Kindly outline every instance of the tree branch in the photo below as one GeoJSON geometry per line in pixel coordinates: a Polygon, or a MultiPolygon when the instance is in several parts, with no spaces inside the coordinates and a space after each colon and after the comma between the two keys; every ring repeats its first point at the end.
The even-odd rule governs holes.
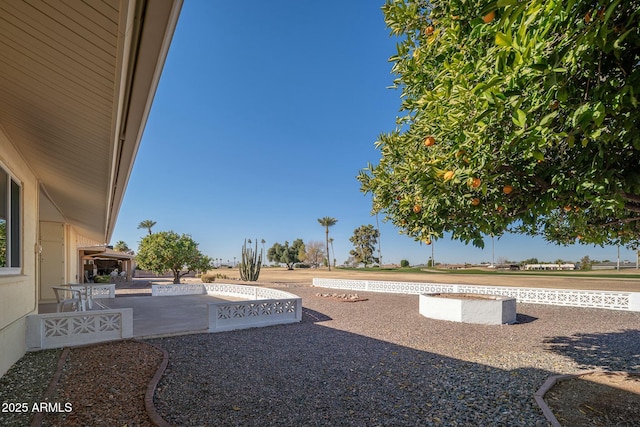
{"type": "Polygon", "coordinates": [[[640,213],[640,206],[634,205],[636,204],[630,204],[628,203],[624,205],[624,207],[625,209],[632,212],[640,213]]]}
{"type": "Polygon", "coordinates": [[[640,195],[624,192],[623,191],[622,195],[625,199],[631,201],[631,202],[640,203],[640,195]]]}

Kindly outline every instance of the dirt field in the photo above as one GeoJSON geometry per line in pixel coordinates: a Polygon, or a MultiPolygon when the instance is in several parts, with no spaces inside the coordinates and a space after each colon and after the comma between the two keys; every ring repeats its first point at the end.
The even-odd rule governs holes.
{"type": "MultiPolygon", "coordinates": [[[[323,268],[319,269],[296,269],[291,271],[284,268],[269,268],[261,268],[259,283],[302,283],[311,284],[314,277],[368,280],[376,280],[465,284],[471,284],[493,286],[509,286],[524,287],[623,291],[640,292],[640,279],[627,277],[632,274],[640,274],[636,269],[621,272],[609,271],[599,273],[619,276],[614,278],[608,277],[597,277],[597,273],[591,273],[588,278],[579,272],[568,272],[561,276],[545,274],[532,275],[531,273],[517,272],[502,274],[459,274],[446,272],[438,273],[431,272],[413,273],[390,271],[382,271],[378,272],[351,270],[333,269],[329,271],[323,268]]],[[[233,279],[239,279],[239,273],[237,269],[215,269],[212,273],[225,275],[233,279]]]]}

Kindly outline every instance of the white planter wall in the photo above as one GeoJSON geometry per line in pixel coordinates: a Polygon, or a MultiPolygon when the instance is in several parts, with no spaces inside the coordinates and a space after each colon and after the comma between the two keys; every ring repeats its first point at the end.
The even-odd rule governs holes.
{"type": "Polygon", "coordinates": [[[68,312],[31,315],[27,317],[27,350],[34,350],[56,348],[130,338],[133,336],[133,312],[132,308],[79,312],[68,312]]]}
{"type": "Polygon", "coordinates": [[[572,306],[599,308],[640,312],[640,293],[636,292],[596,291],[560,289],[531,288],[491,286],[483,286],[455,284],[401,282],[362,280],[350,280],[319,278],[313,278],[313,285],[317,287],[363,291],[411,294],[442,293],[472,293],[498,295],[513,297],[520,303],[527,303],[572,306]]]}
{"type": "Polygon", "coordinates": [[[217,332],[297,322],[302,320],[302,299],[296,295],[283,291],[254,286],[235,284],[212,283],[208,284],[180,284],[152,285],[152,296],[196,295],[205,294],[213,296],[219,295],[236,297],[246,299],[246,301],[225,301],[208,304],[208,316],[209,332],[217,332]]]}

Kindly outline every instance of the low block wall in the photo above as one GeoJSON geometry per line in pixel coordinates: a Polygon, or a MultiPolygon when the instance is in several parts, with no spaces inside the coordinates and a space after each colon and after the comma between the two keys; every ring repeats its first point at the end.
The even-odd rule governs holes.
{"type": "Polygon", "coordinates": [[[319,278],[313,278],[313,285],[317,287],[363,291],[414,294],[439,293],[474,293],[506,296],[514,298],[520,303],[527,303],[572,306],[611,309],[640,312],[640,293],[634,292],[598,291],[558,289],[507,287],[452,284],[401,282],[363,280],[350,280],[319,278]]]}
{"type": "Polygon", "coordinates": [[[285,299],[261,300],[211,303],[208,308],[209,326],[209,332],[217,332],[290,323],[300,322],[302,317],[302,301],[300,297],[285,299]]]}
{"type": "Polygon", "coordinates": [[[162,285],[152,284],[152,296],[169,296],[188,295],[192,295],[207,294],[206,290],[202,284],[168,284],[162,285]]]}
{"type": "Polygon", "coordinates": [[[494,296],[477,299],[469,298],[456,298],[455,294],[449,296],[438,294],[421,294],[419,297],[419,313],[424,316],[434,319],[470,323],[492,325],[511,324],[516,322],[516,299],[502,296],[494,296]]]}
{"type": "MultiPolygon", "coordinates": [[[[113,283],[111,284],[91,284],[91,294],[93,299],[115,298],[115,286],[117,286],[113,283]]],[[[79,285],[72,284],[69,286],[73,289],[84,291],[85,289],[85,285],[77,284],[79,285]]]]}
{"type": "Polygon", "coordinates": [[[289,323],[300,322],[302,318],[302,299],[296,295],[284,291],[248,285],[216,283],[208,284],[182,284],[152,285],[152,296],[161,296],[194,295],[229,296],[246,299],[246,301],[222,301],[208,304],[208,323],[210,332],[217,332],[289,323]]]}
{"type": "Polygon", "coordinates": [[[27,350],[34,350],[56,348],[130,338],[133,336],[133,311],[130,307],[126,309],[114,309],[95,311],[54,313],[31,315],[27,317],[27,350]]]}

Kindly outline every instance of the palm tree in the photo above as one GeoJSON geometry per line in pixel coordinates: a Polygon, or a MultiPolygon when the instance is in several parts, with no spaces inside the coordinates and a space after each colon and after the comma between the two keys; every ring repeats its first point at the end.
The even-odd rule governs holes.
{"type": "Polygon", "coordinates": [[[156,222],[151,220],[144,220],[140,222],[137,228],[140,229],[145,229],[145,227],[148,231],[148,234],[151,235],[152,233],[152,227],[156,225],[156,222]]]}
{"type": "Polygon", "coordinates": [[[116,243],[113,247],[115,251],[127,253],[131,250],[130,249],[126,243],[126,242],[125,242],[121,240],[117,242],[116,243]]]}
{"type": "Polygon", "coordinates": [[[332,260],[333,258],[334,267],[335,269],[335,263],[336,261],[335,256],[335,252],[333,247],[333,243],[334,239],[333,238],[329,238],[329,242],[331,246],[332,260]]]}
{"type": "Polygon", "coordinates": [[[331,268],[331,264],[329,258],[329,227],[330,227],[336,224],[338,220],[334,218],[330,217],[323,217],[316,220],[321,224],[319,225],[321,225],[325,227],[326,239],[326,244],[327,262],[329,270],[329,272],[331,268]]]}

